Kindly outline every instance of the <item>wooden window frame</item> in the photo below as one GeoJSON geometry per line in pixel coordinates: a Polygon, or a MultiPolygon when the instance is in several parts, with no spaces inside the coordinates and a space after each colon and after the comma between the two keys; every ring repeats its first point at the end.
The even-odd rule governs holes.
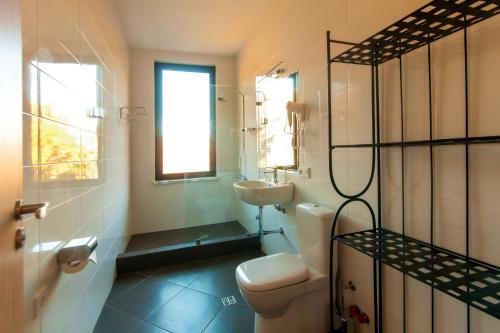
{"type": "Polygon", "coordinates": [[[216,66],[211,66],[180,64],[159,62],[155,62],[154,68],[155,76],[155,181],[171,180],[212,177],[216,176],[216,108],[215,90],[216,66]],[[165,70],[170,70],[186,72],[209,73],[210,95],[210,157],[210,170],[197,172],[175,173],[167,174],[163,173],[163,116],[162,112],[163,106],[163,97],[162,92],[163,88],[162,73],[165,70]]]}

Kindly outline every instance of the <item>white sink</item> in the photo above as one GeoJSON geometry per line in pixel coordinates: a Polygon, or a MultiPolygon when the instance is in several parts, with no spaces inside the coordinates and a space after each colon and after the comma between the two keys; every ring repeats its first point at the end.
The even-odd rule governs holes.
{"type": "Polygon", "coordinates": [[[243,201],[249,204],[259,206],[278,204],[282,204],[290,202],[293,200],[293,196],[294,184],[276,184],[262,180],[249,180],[247,181],[239,181],[234,183],[233,186],[235,191],[243,201]]]}

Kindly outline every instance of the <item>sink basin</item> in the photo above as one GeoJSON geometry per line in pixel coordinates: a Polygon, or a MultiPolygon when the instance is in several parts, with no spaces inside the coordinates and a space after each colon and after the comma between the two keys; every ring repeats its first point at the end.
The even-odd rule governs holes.
{"type": "Polygon", "coordinates": [[[290,202],[293,200],[293,194],[294,184],[276,184],[262,180],[249,180],[247,181],[239,181],[234,183],[233,186],[235,191],[243,201],[249,204],[259,206],[278,204],[282,204],[290,202]]]}

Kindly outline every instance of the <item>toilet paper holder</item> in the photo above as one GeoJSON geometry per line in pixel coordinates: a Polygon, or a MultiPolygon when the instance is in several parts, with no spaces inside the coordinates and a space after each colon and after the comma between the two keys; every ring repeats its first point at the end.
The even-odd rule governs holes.
{"type": "Polygon", "coordinates": [[[57,263],[63,272],[71,274],[79,272],[85,268],[90,260],[96,263],[95,250],[98,244],[96,237],[87,237],[85,238],[73,239],[57,252],[57,263]]]}

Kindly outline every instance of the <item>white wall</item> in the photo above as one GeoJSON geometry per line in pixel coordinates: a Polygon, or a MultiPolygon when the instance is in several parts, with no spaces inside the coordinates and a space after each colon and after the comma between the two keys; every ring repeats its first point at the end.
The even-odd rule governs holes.
{"type": "Polygon", "coordinates": [[[115,259],[127,243],[129,188],[129,126],[118,118],[118,106],[128,105],[128,50],[120,32],[119,25],[108,0],[23,0],[24,88],[24,198],[26,203],[50,201],[48,216],[44,220],[26,219],[27,243],[25,247],[25,332],[64,333],[68,332],[83,333],[92,331],[115,277],[115,259]],[[56,262],[56,253],[64,244],[72,239],[91,236],[98,237],[98,265],[90,264],[79,274],[69,275],[61,272],[56,262]],[[104,114],[102,121],[86,117],[87,98],[83,95],[86,88],[98,89],[102,90],[104,114]],[[57,64],[68,63],[77,64],[75,78],[68,81],[56,67],[46,67],[46,63],[57,64]],[[103,75],[98,81],[92,80],[84,67],[78,68],[78,64],[93,64],[100,67],[103,75]],[[34,310],[34,297],[44,291],[48,294],[46,300],[38,314],[34,310]],[[42,79],[37,83],[37,74],[42,79]]]}
{"type": "MultiPolygon", "coordinates": [[[[305,136],[300,155],[300,165],[311,168],[311,179],[291,178],[296,187],[294,203],[289,205],[286,216],[267,206],[264,212],[265,228],[284,227],[285,235],[266,235],[263,247],[266,252],[297,251],[294,204],[301,202],[314,202],[336,209],[344,200],[333,191],[328,174],[328,140],[326,90],[326,31],[331,30],[335,39],[359,42],[426,3],[426,0],[410,1],[384,0],[337,1],[315,0],[311,1],[283,0],[278,2],[271,15],[263,16],[259,27],[238,55],[238,83],[250,87],[258,76],[283,59],[286,70],[299,72],[299,101],[306,103],[310,113],[305,125],[305,136]]],[[[475,257],[498,265],[498,242],[500,231],[496,217],[500,212],[498,187],[500,155],[497,144],[471,147],[471,254],[475,257]]],[[[490,106],[499,104],[500,92],[497,88],[500,66],[492,54],[498,55],[500,20],[496,18],[470,30],[470,109],[471,135],[498,135],[499,111],[490,106]]],[[[464,147],[435,148],[435,243],[459,252],[464,252],[464,199],[464,147]]],[[[370,77],[369,69],[358,66],[334,65],[332,87],[334,119],[334,139],[336,143],[358,143],[371,141],[370,77]]],[[[459,36],[443,40],[433,45],[433,80],[435,137],[464,136],[463,129],[463,55],[459,36]]],[[[429,149],[407,148],[405,175],[406,218],[407,234],[429,242],[429,149]]],[[[404,96],[406,140],[425,138],[428,132],[428,111],[426,65],[425,53],[417,50],[404,58],[404,96]]],[[[373,318],[371,258],[343,246],[340,253],[340,269],[344,281],[352,280],[357,287],[356,292],[345,292],[346,305],[357,304],[373,318]]],[[[397,231],[401,229],[401,170],[399,149],[383,150],[382,181],[384,226],[397,231]]],[[[399,141],[399,85],[397,64],[390,62],[381,68],[382,139],[389,141],[399,141]]],[[[368,179],[371,161],[371,151],[346,151],[334,153],[334,173],[340,187],[349,194],[359,191],[368,179]]],[[[407,332],[430,332],[430,288],[408,277],[407,282],[407,332]]],[[[402,332],[402,274],[385,267],[384,274],[384,332],[402,332]]],[[[436,332],[465,332],[466,305],[436,291],[436,332]]],[[[354,204],[344,210],[342,232],[370,228],[368,211],[362,206],[354,204]]],[[[500,321],[471,308],[473,332],[497,332],[500,327],[500,321]]],[[[240,202],[236,215],[246,226],[255,228],[255,208],[240,202]]],[[[376,185],[364,196],[376,209],[376,185]]],[[[250,163],[253,175],[257,177],[257,161],[255,157],[250,163]]],[[[372,332],[374,327],[370,324],[358,328],[359,332],[372,332]]],[[[335,46],[334,55],[346,48],[335,46]]],[[[250,120],[256,116],[248,114],[250,120]]]]}
{"type": "MultiPolygon", "coordinates": [[[[237,166],[237,145],[238,132],[235,127],[236,125],[238,106],[242,99],[235,93],[236,73],[235,58],[228,57],[139,49],[131,49],[131,101],[133,105],[146,106],[149,112],[148,116],[139,119],[131,125],[131,185],[132,191],[131,206],[132,230],[134,234],[180,228],[199,225],[231,221],[234,217],[232,206],[234,195],[231,185],[237,166]],[[214,65],[216,69],[217,96],[224,96],[226,102],[216,104],[216,151],[217,155],[216,159],[218,180],[206,182],[166,184],[154,184],[155,172],[154,68],[154,61],[188,64],[214,65]]],[[[189,130],[188,123],[185,130],[189,130]]]]}

